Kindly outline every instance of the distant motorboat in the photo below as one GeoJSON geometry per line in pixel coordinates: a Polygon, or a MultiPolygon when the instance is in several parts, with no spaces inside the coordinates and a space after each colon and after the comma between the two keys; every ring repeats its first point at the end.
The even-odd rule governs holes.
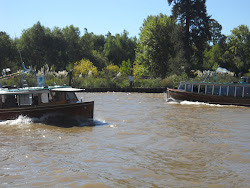
{"type": "Polygon", "coordinates": [[[183,101],[202,102],[213,104],[229,105],[246,106],[250,106],[250,84],[248,84],[248,80],[246,77],[242,77],[240,83],[223,83],[195,82],[189,81],[191,82],[181,82],[178,88],[179,89],[175,89],[167,88],[167,99],[179,101],[183,101]]]}

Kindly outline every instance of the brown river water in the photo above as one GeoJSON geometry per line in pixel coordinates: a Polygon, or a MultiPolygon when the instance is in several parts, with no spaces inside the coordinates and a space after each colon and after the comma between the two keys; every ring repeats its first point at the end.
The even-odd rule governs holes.
{"type": "Polygon", "coordinates": [[[78,122],[77,126],[70,126],[71,122],[63,121],[62,124],[67,124],[70,128],[63,128],[59,126],[49,125],[44,120],[35,120],[24,117],[20,117],[16,120],[0,122],[0,187],[95,187],[99,188],[106,187],[207,187],[215,188],[228,187],[250,187],[250,108],[229,106],[212,105],[184,102],[180,104],[174,103],[167,103],[165,94],[119,93],[85,93],[78,96],[95,102],[94,120],[89,122],[78,122]]]}

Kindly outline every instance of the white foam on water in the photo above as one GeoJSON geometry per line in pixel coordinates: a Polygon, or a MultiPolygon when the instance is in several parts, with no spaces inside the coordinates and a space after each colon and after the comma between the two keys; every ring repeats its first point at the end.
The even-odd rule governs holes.
{"type": "Polygon", "coordinates": [[[25,116],[21,115],[17,118],[13,120],[6,120],[0,121],[0,126],[16,126],[22,128],[23,128],[35,123],[39,123],[51,125],[59,125],[67,127],[67,126],[71,127],[76,126],[97,126],[108,125],[108,123],[106,123],[106,120],[102,118],[94,119],[95,120],[89,119],[89,120],[82,117],[76,117],[68,118],[58,113],[51,113],[49,114],[43,115],[42,117],[38,118],[32,118],[25,116]]]}
{"type": "Polygon", "coordinates": [[[112,124],[108,127],[112,128],[116,128],[118,127],[114,124],[112,124]]]}
{"type": "Polygon", "coordinates": [[[166,101],[169,102],[177,102],[175,99],[170,97],[171,98],[167,98],[166,96],[166,101]]]}
{"type": "Polygon", "coordinates": [[[179,102],[175,101],[170,101],[172,102],[167,101],[169,105],[170,104],[181,104],[179,102]]]}
{"type": "Polygon", "coordinates": [[[110,123],[107,123],[105,119],[101,118],[97,118],[93,120],[94,124],[97,126],[107,125],[110,123]]]}
{"type": "Polygon", "coordinates": [[[170,101],[167,103],[171,104],[175,104],[188,105],[203,106],[219,107],[223,107],[227,106],[228,108],[228,105],[213,104],[211,104],[203,102],[200,102],[196,101],[198,102],[186,101],[179,101],[181,102],[175,101],[170,101]]]}
{"type": "Polygon", "coordinates": [[[102,123],[106,123],[106,120],[102,118],[97,118],[96,120],[102,123]]]}
{"type": "Polygon", "coordinates": [[[13,120],[8,120],[2,121],[1,120],[0,125],[12,125],[10,126],[15,125],[21,125],[19,124],[25,125],[29,125],[33,123],[33,119],[26,116],[20,115],[17,119],[13,120]]]}
{"type": "Polygon", "coordinates": [[[212,104],[201,102],[196,101],[198,102],[184,101],[183,101],[179,103],[182,105],[193,105],[202,106],[200,105],[207,106],[212,106],[223,107],[223,105],[216,104],[212,104]]]}

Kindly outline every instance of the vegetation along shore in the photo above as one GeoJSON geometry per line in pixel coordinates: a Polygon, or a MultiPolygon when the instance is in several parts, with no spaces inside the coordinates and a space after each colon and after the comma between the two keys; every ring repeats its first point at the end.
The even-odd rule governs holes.
{"type": "MultiPolygon", "coordinates": [[[[226,36],[221,33],[222,26],[207,13],[205,1],[198,0],[194,1],[173,1],[169,0],[168,3],[173,5],[172,14],[168,16],[163,14],[149,16],[143,21],[138,38],[134,37],[129,37],[129,33],[125,30],[120,34],[113,34],[109,32],[105,35],[97,35],[85,29],[85,33],[81,34],[79,28],[72,25],[62,28],[54,27],[53,29],[43,26],[39,21],[31,27],[23,31],[21,37],[12,39],[5,31],[0,31],[0,71],[9,67],[12,73],[18,73],[22,68],[21,62],[25,62],[26,67],[31,67],[28,76],[30,79],[28,81],[29,86],[36,86],[34,74],[41,74],[45,73],[46,79],[46,85],[63,84],[68,84],[69,76],[72,72],[72,78],[71,82],[72,86],[82,88],[157,88],[176,87],[179,81],[191,79],[203,80],[205,75],[201,73],[205,70],[215,70],[219,67],[223,67],[235,74],[233,76],[227,75],[222,75],[218,76],[219,81],[225,81],[230,82],[237,81],[239,76],[250,76],[250,34],[249,27],[245,25],[236,26],[232,31],[231,35],[226,36]],[[133,76],[133,81],[129,80],[129,76],[133,76]]],[[[1,85],[17,85],[18,88],[22,85],[21,76],[10,76],[4,79],[5,73],[2,73],[0,81],[1,85]]]]}

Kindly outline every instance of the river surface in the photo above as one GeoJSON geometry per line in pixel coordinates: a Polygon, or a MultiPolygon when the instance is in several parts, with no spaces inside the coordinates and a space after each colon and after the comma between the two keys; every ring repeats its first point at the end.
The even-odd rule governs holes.
{"type": "MultiPolygon", "coordinates": [[[[144,187],[209,187],[213,188],[230,187],[250,187],[250,108],[229,106],[211,105],[184,102],[180,104],[174,103],[167,103],[165,94],[115,93],[87,93],[78,95],[87,100],[95,100],[94,122],[80,122],[78,126],[67,128],[49,125],[42,121],[33,120],[26,117],[20,117],[16,120],[0,122],[0,187],[95,187],[99,188],[106,187],[144,187]]],[[[61,122],[65,125],[71,122],[61,122]]]]}

